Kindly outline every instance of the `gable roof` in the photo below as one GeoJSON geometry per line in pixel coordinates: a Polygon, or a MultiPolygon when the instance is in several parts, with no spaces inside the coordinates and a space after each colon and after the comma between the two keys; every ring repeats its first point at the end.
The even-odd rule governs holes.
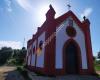
{"type": "MultiPolygon", "coordinates": [[[[79,27],[84,33],[83,25],[83,21],[82,23],[70,9],[69,11],[55,19],[49,20],[51,21],[46,20],[41,26],[42,27],[39,27],[35,35],[33,36],[35,36],[39,33],[40,35],[43,31],[44,29],[45,31],[45,28],[49,27],[47,28],[56,27],[60,27],[57,25],[59,25],[65,20],[69,17],[71,17],[79,27]]],[[[32,39],[27,42],[30,43],[30,45],[33,40],[33,37],[32,39]]],[[[35,39],[35,38],[34,37],[34,39],[35,39]]]]}
{"type": "Polygon", "coordinates": [[[79,24],[77,25],[81,27],[82,25],[81,21],[77,18],[75,14],[70,10],[71,11],[69,11],[66,13],[55,19],[58,26],[60,24],[67,18],[70,17],[77,23],[75,24],[79,24]]]}

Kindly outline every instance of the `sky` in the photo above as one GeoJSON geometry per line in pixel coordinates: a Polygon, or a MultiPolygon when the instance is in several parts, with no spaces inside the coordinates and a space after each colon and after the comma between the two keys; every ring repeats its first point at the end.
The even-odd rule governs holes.
{"type": "Polygon", "coordinates": [[[37,29],[37,27],[40,27],[43,23],[45,20],[45,15],[48,9],[49,9],[49,5],[52,4],[56,12],[56,17],[62,15],[68,11],[68,9],[67,4],[70,3],[71,7],[71,9],[76,16],[82,21],[84,19],[81,17],[85,16],[89,19],[91,23],[90,28],[91,32],[91,36],[92,44],[93,53],[96,57],[98,51],[100,51],[100,35],[99,37],[100,31],[100,16],[99,18],[100,11],[99,7],[100,3],[100,0],[0,0],[0,48],[4,46],[11,47],[14,49],[18,49],[22,48],[23,44],[25,47],[27,44],[28,39],[32,38],[32,35],[36,33],[37,29]],[[25,42],[24,40],[25,37],[25,42]]]}

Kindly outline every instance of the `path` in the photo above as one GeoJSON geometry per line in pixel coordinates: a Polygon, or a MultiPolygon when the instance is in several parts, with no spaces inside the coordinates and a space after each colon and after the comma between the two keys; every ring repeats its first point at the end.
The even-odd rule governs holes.
{"type": "MultiPolygon", "coordinates": [[[[51,77],[46,77],[33,75],[32,77],[34,78],[31,80],[100,80],[100,78],[94,76],[90,76],[84,75],[85,76],[79,75],[71,75],[63,76],[53,77],[49,78],[51,77]]],[[[18,71],[16,71],[16,67],[7,66],[4,66],[0,67],[0,80],[24,80],[22,76],[20,75],[18,71]]]]}
{"type": "Polygon", "coordinates": [[[20,73],[16,71],[16,67],[6,66],[1,66],[0,69],[0,80],[24,80],[23,77],[19,74],[20,73]]]}

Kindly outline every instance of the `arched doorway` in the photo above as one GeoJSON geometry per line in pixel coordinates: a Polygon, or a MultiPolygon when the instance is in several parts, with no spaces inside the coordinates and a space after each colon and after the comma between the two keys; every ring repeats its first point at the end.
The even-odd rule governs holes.
{"type": "Polygon", "coordinates": [[[66,50],[64,50],[65,58],[65,65],[66,63],[65,69],[67,74],[77,74],[78,72],[78,49],[75,42],[72,41],[70,42],[66,45],[64,49],[66,50]]]}

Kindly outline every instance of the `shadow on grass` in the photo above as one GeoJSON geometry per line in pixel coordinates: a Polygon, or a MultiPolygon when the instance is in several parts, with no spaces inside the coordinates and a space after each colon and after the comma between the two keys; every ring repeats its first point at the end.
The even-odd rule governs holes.
{"type": "Polygon", "coordinates": [[[23,76],[25,80],[31,80],[28,75],[28,72],[26,70],[25,71],[23,67],[17,67],[17,71],[23,76]]]}

